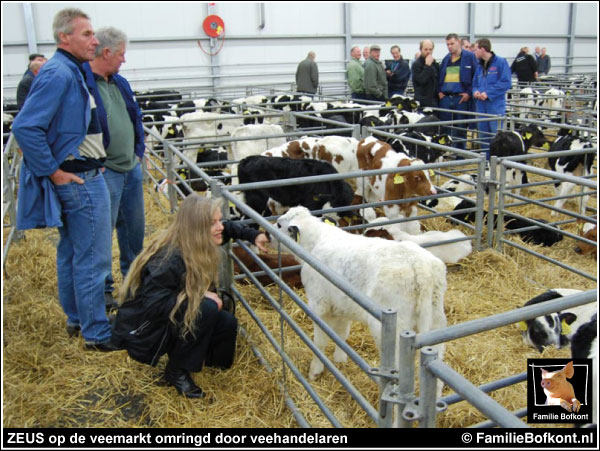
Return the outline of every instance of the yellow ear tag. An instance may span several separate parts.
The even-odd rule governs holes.
[[[388,107],[392,105],[390,101],[386,102],[385,106]]]
[[[250,111],[246,110],[241,114],[246,115],[250,115],[251,113]]]
[[[527,132],[524,134],[524,138],[527,140],[531,139],[532,137],[532,133],[528,132]]]
[[[168,131],[168,134],[171,135],[175,134],[174,130],[170,128]]]
[[[336,226],[336,225],[332,220],[328,219],[324,219],[324,223],[329,225]]]
[[[446,143],[446,141],[444,137],[442,137],[439,142],[440,144],[445,145]]]
[[[542,149],[547,150],[545,151],[549,151],[551,146],[550,147],[550,143],[546,142],[542,147]]]
[[[230,208],[235,208],[235,204],[231,201],[230,200],[228,204]]]
[[[404,183],[403,175],[402,177],[400,174],[396,174],[396,176],[394,178],[394,184],[399,184]]]
[[[435,174],[434,172],[431,168],[429,171],[429,174],[432,178]]]
[[[524,332],[527,331],[528,328],[526,322],[522,321],[518,323],[517,324],[520,330]]]
[[[562,335],[568,335],[571,333],[571,329],[569,324],[563,319],[561,323],[561,329],[562,327],[561,334]]]
[[[186,180],[187,178],[185,174],[180,174],[180,178],[183,180]]]
[[[207,149],[203,148],[199,148],[198,151],[198,153],[202,153]]]

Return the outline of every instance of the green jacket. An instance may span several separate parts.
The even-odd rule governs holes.
[[[371,57],[365,62],[364,75],[364,84],[365,94],[370,97],[377,99],[387,99],[388,88],[386,75],[382,64]]]
[[[359,59],[352,58],[348,64],[347,70],[347,74],[348,84],[350,88],[352,94],[364,94],[364,88],[363,84],[364,80],[364,69]]]

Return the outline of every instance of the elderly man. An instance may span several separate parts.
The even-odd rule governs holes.
[[[506,114],[506,92],[512,87],[511,72],[508,64],[504,58],[498,56],[491,51],[491,42],[487,39],[480,39],[476,41],[475,55],[479,61],[472,87],[475,103],[476,111],[480,113],[491,114],[503,116]],[[483,140],[482,146],[486,151],[486,156],[489,160],[489,142],[495,135],[499,126],[498,121],[483,121],[478,123],[478,127],[480,132],[480,140]]]
[[[17,104],[19,111],[23,106],[23,105],[31,87],[34,78],[37,74],[42,66],[47,60],[44,55],[40,54],[31,54],[29,57],[29,64],[27,69],[18,85],[17,90]]]
[[[131,264],[143,247],[145,221],[141,161],[144,154],[144,136],[141,111],[129,84],[125,78],[118,74],[121,64],[125,62],[127,36],[122,32],[114,28],[102,28],[95,33],[99,43],[92,61],[84,64],[87,84],[95,100],[103,134],[103,143],[107,153],[104,176],[110,193],[111,215],[111,230],[117,229],[117,235],[120,252],[120,266],[121,272],[124,278]],[[116,303],[112,297],[113,285],[112,273],[109,273],[105,285],[105,299],[107,307],[116,307]]]
[[[385,63],[386,74],[388,81],[388,96],[391,97],[396,94],[403,96],[411,74],[408,62],[402,58],[400,47],[395,45],[390,48],[390,51],[394,60],[386,60]]]
[[[369,59],[366,61],[364,71],[364,89],[367,100],[384,101],[388,98],[387,97],[388,88],[386,75],[383,67],[379,60],[381,52],[381,49],[379,45],[372,45],[370,48],[370,52]]]
[[[438,98],[436,94],[438,90],[439,72],[439,65],[432,56],[434,45],[431,40],[424,40],[420,42],[420,56],[415,61],[412,66],[412,75],[414,91],[414,98],[419,101],[422,106],[436,107]]]
[[[477,67],[477,61],[473,53],[462,48],[457,34],[449,34],[446,38],[446,44],[449,52],[443,59],[440,65],[439,92],[439,108],[460,112],[470,110],[471,102],[472,81]],[[447,133],[451,136],[456,138],[457,148],[464,149],[466,131],[463,125],[458,124],[448,128]],[[439,116],[442,121],[463,120],[465,115],[440,111]]]
[[[86,86],[82,63],[93,59],[98,42],[88,16],[79,9],[68,8],[57,12],[53,22],[53,34],[58,48],[54,55],[43,67],[33,83],[27,100],[13,124],[12,130],[22,150],[24,161],[20,176],[17,225],[19,229],[58,227],[60,238],[57,248],[57,266],[59,299],[67,318],[67,332],[71,337],[82,333],[86,349],[104,351],[117,350],[111,342],[111,327],[105,310],[104,286],[111,264],[110,198],[102,170],[106,155],[102,142],[102,133],[96,112],[96,105]]]
[[[307,54],[307,58],[299,63],[296,73],[296,79],[297,91],[310,94],[315,94],[317,90],[319,78],[318,66],[314,60],[316,56],[315,52],[311,51]]]
[[[364,69],[360,61],[361,51],[359,46],[353,46],[350,53],[351,58],[347,68],[347,74],[348,84],[350,88],[351,96],[354,99],[364,99],[364,88],[363,84],[364,78]]]
[[[362,53],[363,59],[363,66],[369,58],[370,52],[370,48],[369,46],[365,46],[363,49]]]

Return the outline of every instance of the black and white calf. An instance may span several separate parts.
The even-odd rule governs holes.
[[[342,180],[309,183],[298,186],[285,186],[259,189],[244,192],[245,203],[259,213],[268,216],[272,213],[267,205],[270,198],[284,207],[304,206],[312,210],[322,209],[327,201],[333,207],[349,206],[352,202],[354,194],[350,185]],[[238,179],[240,184],[293,178],[333,174],[337,173],[334,167],[327,162],[309,159],[303,159],[277,158],[261,156],[250,156],[239,162],[238,169]]]
[[[544,347],[553,346],[559,349],[572,344],[573,338],[581,327],[591,321],[592,317],[596,315],[597,309],[597,303],[593,302],[543,316],[528,320],[518,323],[521,329],[524,342],[542,353]],[[552,289],[527,301],[524,306],[532,305],[575,294],[580,293],[582,290],[566,289]]]
[[[442,160],[440,159],[447,153],[443,151],[426,145],[411,143],[394,139],[387,143],[389,143],[395,151],[407,153],[410,157],[420,159],[424,161],[424,163],[431,163]],[[447,135],[441,135],[429,136],[416,131],[409,131],[411,132],[402,133],[400,136],[406,137],[430,143],[451,146],[453,141],[452,138]]]
[[[540,147],[547,151],[550,149],[550,144],[540,129],[534,125],[530,124],[521,129],[519,132],[515,131],[498,131],[490,146],[490,156],[505,157],[525,155],[532,146]],[[516,169],[508,169],[506,182],[507,186],[514,186],[528,183],[527,173]],[[515,193],[520,195],[520,189],[516,189]],[[499,178],[499,167],[497,177]]]
[[[561,174],[580,177],[588,177],[591,173],[592,168],[595,157],[595,154],[589,153],[588,154],[568,155],[557,158],[550,157],[548,160],[549,165],[552,170]],[[566,132],[566,134],[561,134],[552,144],[550,148],[551,152],[586,149],[594,147],[593,143],[586,139],[581,138],[575,134]],[[575,183],[560,181],[556,181],[555,186],[558,198],[570,195],[577,186]],[[589,195],[583,195],[581,201],[579,213],[584,214],[589,199]],[[562,208],[567,200],[563,198],[556,201],[553,207]],[[551,215],[556,216],[558,212],[553,211]]]

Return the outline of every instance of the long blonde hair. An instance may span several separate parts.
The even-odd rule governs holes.
[[[141,273],[143,268],[154,255],[162,249],[166,247],[165,262],[176,249],[181,253],[186,269],[184,290],[179,293],[176,303],[169,316],[170,320],[175,323],[175,315],[186,299],[188,303],[184,318],[182,332],[183,338],[189,333],[194,334],[194,323],[200,311],[200,306],[206,292],[217,281],[219,265],[222,253],[219,247],[213,240],[210,232],[214,215],[221,207],[222,201],[215,199],[205,198],[193,193],[182,202],[172,224],[164,231],[154,237],[133,262],[119,292],[119,301],[125,302],[134,298],[137,291],[141,284]]]

